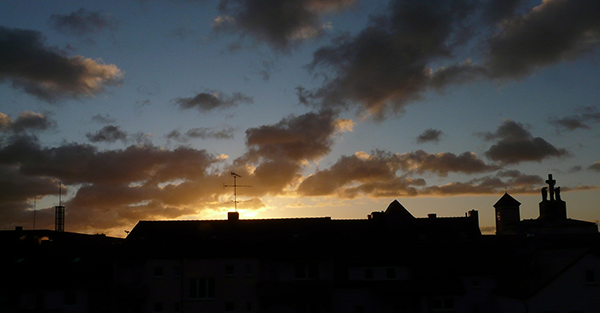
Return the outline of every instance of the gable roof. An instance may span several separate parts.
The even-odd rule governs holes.
[[[507,193],[506,193],[493,205],[495,208],[499,207],[516,206],[520,206],[521,203],[515,199]]]
[[[385,211],[386,216],[387,216],[398,219],[415,219],[415,217],[402,206],[404,205],[400,204],[397,200],[392,201]]]

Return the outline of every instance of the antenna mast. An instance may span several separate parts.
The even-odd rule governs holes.
[[[55,231],[58,232],[64,232],[64,222],[65,208],[62,204],[62,181],[59,181],[59,205],[55,207]]]
[[[249,185],[239,185],[237,184],[237,180],[238,176],[240,179],[242,176],[238,174],[237,174],[232,171],[231,174],[233,177],[234,182],[233,185],[223,184],[223,187],[233,187],[234,189],[234,204],[235,212],[237,212],[237,202],[238,204],[237,197],[237,187],[252,187]]]
[[[35,230],[36,222],[36,207],[37,195],[34,196],[33,213],[33,230]]]

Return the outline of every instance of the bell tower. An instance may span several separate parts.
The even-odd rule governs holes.
[[[496,216],[496,235],[511,234],[517,234],[517,226],[520,221],[520,202],[519,202],[507,193],[505,193],[494,205]]]

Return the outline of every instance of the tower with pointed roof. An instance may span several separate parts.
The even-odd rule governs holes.
[[[516,234],[518,225],[520,221],[520,202],[515,199],[506,192],[494,205],[496,216],[496,235],[511,234]]]

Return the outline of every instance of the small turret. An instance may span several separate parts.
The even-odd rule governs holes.
[[[511,234],[517,234],[517,226],[520,221],[520,202],[519,202],[507,193],[505,193],[494,205],[496,216],[496,235]]]

